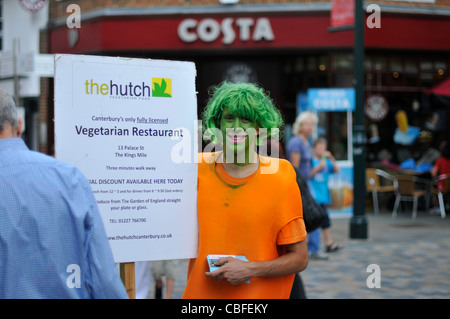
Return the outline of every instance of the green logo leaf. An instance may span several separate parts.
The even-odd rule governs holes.
[[[155,97],[172,97],[172,81],[171,79],[157,78],[152,78],[152,96]]]

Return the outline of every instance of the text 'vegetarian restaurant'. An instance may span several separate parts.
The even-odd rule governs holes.
[[[258,82],[270,92],[283,114],[287,124],[292,124],[299,109],[307,108],[309,103],[303,99],[311,88],[351,88],[353,84],[353,30],[330,32],[330,3],[311,3],[310,4],[215,7],[129,8],[102,9],[82,14],[81,28],[67,28],[66,18],[51,21],[48,33],[48,53],[88,54],[159,59],[175,59],[195,62],[197,70],[198,107],[200,114],[207,98],[208,88],[225,80]],[[438,148],[441,141],[449,138],[450,106],[446,97],[432,92],[435,87],[449,79],[450,57],[450,9],[433,7],[381,5],[379,28],[365,26],[365,106],[368,162],[379,162],[381,154],[389,154],[391,161],[399,163],[410,157],[419,159],[431,148]],[[319,133],[327,136],[331,150],[339,161],[349,161],[351,113],[345,112],[321,112]],[[417,129],[415,136],[406,141],[396,137],[398,114],[399,110],[406,119],[409,126]],[[47,107],[48,118],[53,120],[52,107]],[[53,123],[49,120],[49,144],[53,140],[50,136]]]

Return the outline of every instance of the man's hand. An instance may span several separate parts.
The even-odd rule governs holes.
[[[231,257],[222,257],[214,264],[221,267],[213,272],[205,272],[206,276],[214,278],[216,280],[224,280],[233,285],[241,284],[249,280],[251,276],[251,272],[249,267],[250,263]]]
[[[236,285],[247,281],[253,277],[274,277],[287,275],[299,272],[305,269],[308,263],[308,252],[306,240],[291,244],[284,245],[286,251],[284,254],[274,259],[265,261],[251,261],[247,262],[231,257],[221,257],[215,264],[222,267],[212,272],[205,272],[206,276],[214,278],[216,280],[224,280],[231,284]]]

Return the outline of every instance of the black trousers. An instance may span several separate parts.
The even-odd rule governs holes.
[[[291,291],[290,298],[291,299],[306,299],[306,295],[303,284],[300,274],[297,273],[294,278],[293,286]]]

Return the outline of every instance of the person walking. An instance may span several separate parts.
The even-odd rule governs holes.
[[[328,184],[330,174],[340,172],[340,169],[334,157],[331,152],[327,150],[327,139],[320,137],[313,141],[313,154],[311,175],[311,185],[314,192],[316,202],[327,212],[327,218],[321,227],[325,242],[325,252],[335,252],[343,248],[342,246],[333,242],[330,231],[331,223],[326,206],[331,203],[331,199]]]
[[[293,126],[293,132],[294,134],[288,142],[287,147],[287,155],[289,160],[298,171],[303,179],[305,180],[311,193],[314,198],[314,191],[311,186],[310,182],[312,166],[312,156],[311,139],[317,125],[318,121],[317,115],[311,111],[304,111],[298,115]],[[309,255],[311,259],[327,260],[329,258],[320,252],[320,228],[308,233],[308,247]]]
[[[88,181],[77,168],[40,153],[29,150],[21,138],[22,121],[18,117],[16,107],[11,97],[0,89],[0,282],[0,298],[29,299],[84,298],[128,298],[127,294],[117,270],[97,205]]]

